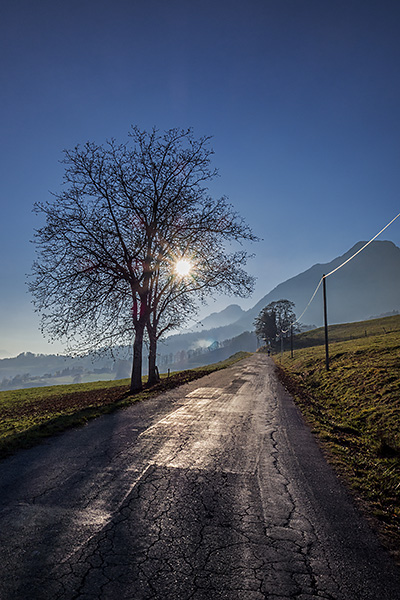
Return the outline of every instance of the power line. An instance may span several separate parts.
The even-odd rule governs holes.
[[[281,334],[286,334],[293,325],[300,321],[300,320],[307,310],[314,298],[323,280],[322,276],[317,286],[308,303],[306,307],[299,317],[294,321],[291,324],[289,328],[285,330],[281,330]]]
[[[378,233],[361,248],[356,252],[349,258],[336,268],[329,273],[325,275],[325,278],[331,275],[341,268],[354,258],[357,255],[361,252],[384,231],[400,216],[400,212]]]
[[[321,277],[321,278],[305,309],[301,314],[292,324],[293,325],[299,321],[308,309],[324,279],[331,275],[337,271],[349,262],[356,256],[361,252],[370,244],[380,235],[400,216],[399,212],[395,217],[361,248],[350,257],[346,260],[340,265],[327,274]],[[286,333],[289,331],[289,327],[288,329],[281,333]]]
[[[291,324],[293,325],[299,321],[305,313],[313,300],[319,289],[323,280],[322,276],[317,286],[308,303],[306,307],[299,317]],[[282,333],[287,333],[288,330],[287,330]]]

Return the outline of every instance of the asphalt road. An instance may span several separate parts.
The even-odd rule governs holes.
[[[276,380],[272,360],[264,355],[255,355],[230,368],[124,410],[93,421],[84,428],[70,431],[0,463],[0,600],[207,600],[320,599],[341,600],[400,600],[400,572],[383,549],[326,462],[288,394]]]

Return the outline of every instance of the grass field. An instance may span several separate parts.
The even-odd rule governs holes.
[[[400,315],[393,316],[346,324],[331,325],[329,328],[329,333],[328,337],[330,342],[338,342],[354,340],[364,338],[369,338],[389,333],[400,333]],[[296,336],[295,341],[296,348],[305,347],[309,347],[324,344],[324,328],[319,328],[302,333]]]
[[[4,457],[20,448],[32,446],[42,439],[71,427],[84,424],[90,419],[130,405],[137,401],[146,399],[150,396],[199,378],[212,372],[224,368],[249,355],[247,352],[239,352],[222,362],[186,371],[172,373],[170,377],[162,376],[160,383],[135,395],[129,394],[129,379],[125,380],[45,387],[0,392],[0,457]]]
[[[358,323],[329,327],[330,351],[330,371],[325,370],[324,329],[307,332],[297,337],[296,344],[305,347],[295,350],[293,359],[287,351],[282,356],[276,355],[276,362],[283,382],[295,398],[340,473],[345,477],[379,525],[380,530],[400,557],[400,315]]]

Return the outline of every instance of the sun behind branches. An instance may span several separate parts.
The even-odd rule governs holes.
[[[182,277],[187,276],[190,272],[192,268],[192,266],[191,262],[185,259],[179,259],[175,264],[175,271],[178,275]]]

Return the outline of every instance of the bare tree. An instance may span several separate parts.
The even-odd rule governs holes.
[[[169,330],[178,326],[188,318],[196,314],[199,301],[205,301],[206,297],[215,293],[233,294],[244,298],[251,293],[254,281],[244,270],[248,256],[244,251],[228,252],[229,242],[256,238],[224,198],[215,201],[205,197],[201,203],[195,206],[188,206],[183,220],[180,211],[175,215],[172,207],[169,217],[170,221],[163,240],[164,250],[170,259],[154,261],[153,274],[149,286],[151,313],[147,326],[149,341],[149,383],[156,380],[155,358],[156,354],[157,340]],[[178,260],[183,258],[190,264],[190,272],[185,276],[181,276],[174,271],[174,266]],[[171,255],[174,259],[170,264]]]
[[[227,252],[217,227],[213,228],[211,221],[214,217],[210,214],[208,219],[203,215],[201,227],[197,233],[191,237],[190,244],[191,253],[187,249],[185,256],[189,257],[191,268],[190,273],[185,277],[177,275],[166,277],[158,272],[150,286],[151,302],[151,314],[147,324],[147,328],[149,340],[149,383],[155,382],[157,378],[155,363],[157,340],[168,331],[179,326],[189,318],[197,313],[198,301],[205,301],[206,297],[216,292],[245,297],[251,293],[254,279],[248,275],[243,268],[246,263],[247,257],[246,252]],[[229,228],[225,221],[223,228],[224,236]]]
[[[294,312],[295,304],[288,300],[282,299],[270,303],[260,311],[254,322],[256,335],[268,344],[273,346],[278,336],[282,336],[286,337],[290,335],[290,327],[296,322],[296,316]]]
[[[267,307],[263,308],[259,314],[254,321],[255,331],[257,338],[264,340],[265,344],[268,344],[268,346],[274,346],[278,332],[276,322],[276,314],[272,307],[269,304]]]
[[[228,252],[227,245],[230,241],[256,240],[249,228],[224,199],[214,200],[207,195],[204,185],[215,177],[217,171],[210,169],[211,151],[208,136],[195,140],[192,132],[173,129],[161,134],[154,129],[150,134],[133,127],[130,133],[130,143],[118,144],[113,140],[102,146],[91,143],[65,152],[65,189],[50,202],[35,204],[35,210],[46,218],[45,224],[35,233],[38,257],[33,267],[33,277],[30,287],[37,310],[41,312],[43,330],[55,338],[66,338],[71,348],[84,351],[107,347],[133,339],[133,360],[131,391],[142,389],[142,357],[143,341],[146,329],[150,340],[150,380],[154,380],[156,344],[160,335],[182,323],[185,316],[195,310],[195,296],[200,299],[215,289],[246,294],[252,289],[253,280],[242,269],[247,257],[245,252]],[[176,260],[182,256],[189,257],[194,262],[191,276],[182,280],[174,271]]]

